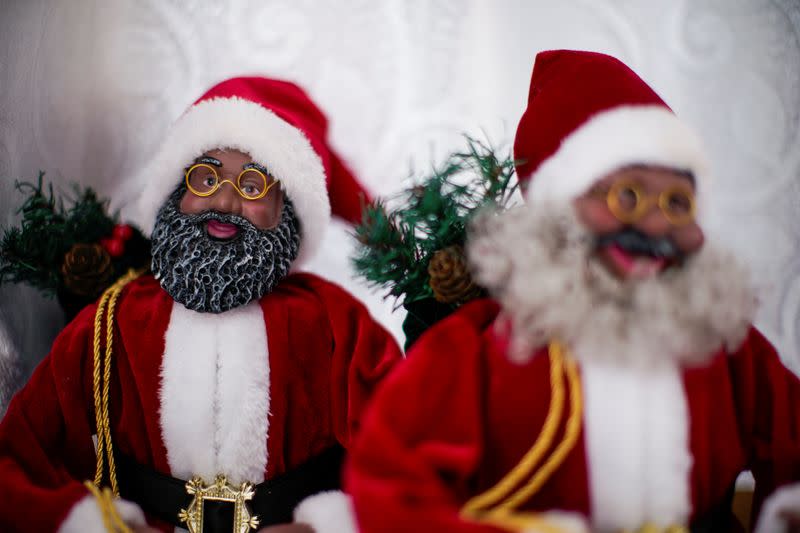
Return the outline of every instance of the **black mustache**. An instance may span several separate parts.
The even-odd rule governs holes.
[[[676,244],[669,237],[654,237],[648,236],[632,228],[626,228],[617,232],[600,236],[596,240],[596,246],[599,248],[611,245],[616,245],[628,252],[639,254],[644,254],[658,258],[671,259],[680,258],[683,254]]]
[[[251,229],[255,231],[261,231],[247,219],[241,216],[227,213],[222,213],[214,211],[205,211],[200,214],[184,215],[194,222],[200,224],[213,220],[223,223],[236,225],[240,229]]]

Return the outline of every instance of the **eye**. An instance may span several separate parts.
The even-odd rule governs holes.
[[[266,178],[261,172],[254,169],[247,169],[239,176],[238,183],[238,187],[243,194],[248,197],[256,197],[260,195],[266,186]]]
[[[667,206],[670,211],[677,214],[685,214],[690,212],[692,208],[692,201],[689,195],[683,191],[674,191],[669,194],[667,200]]]
[[[192,167],[187,177],[187,185],[195,192],[200,192],[201,195],[213,191],[218,186],[216,172],[210,167],[204,164],[199,164]]]
[[[636,206],[639,198],[636,190],[630,186],[617,187],[616,193],[620,207],[627,210],[633,210]]]

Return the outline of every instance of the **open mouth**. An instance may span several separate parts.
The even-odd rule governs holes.
[[[672,261],[668,258],[655,256],[645,253],[639,253],[627,250],[622,247],[618,244],[613,244],[602,248],[598,251],[601,256],[616,274],[625,279],[647,279],[655,276],[671,265]]]
[[[675,243],[669,237],[652,237],[644,234],[633,228],[626,228],[616,233],[599,236],[596,242],[596,252],[598,257],[611,272],[620,279],[644,279],[653,277],[670,267],[680,263],[683,255]]]
[[[206,230],[209,236],[217,240],[226,241],[234,238],[239,234],[240,230],[236,224],[225,223],[212,219],[206,223]]]

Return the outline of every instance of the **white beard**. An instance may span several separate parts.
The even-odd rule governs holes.
[[[475,279],[501,302],[504,313],[500,323],[511,327],[511,359],[526,362],[539,347],[554,339],[566,344],[578,360],[603,360],[614,364],[651,366],[663,363],[698,364],[706,362],[721,346],[733,351],[744,340],[755,312],[756,302],[746,271],[732,255],[708,244],[678,267],[671,268],[654,277],[643,280],[618,280],[592,256],[593,236],[581,225],[571,205],[561,207],[519,206],[502,213],[483,212],[472,224],[467,246],[467,253]]]

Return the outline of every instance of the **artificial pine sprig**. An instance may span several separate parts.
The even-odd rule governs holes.
[[[64,287],[60,272],[65,255],[74,244],[81,242],[89,243],[98,242],[102,237],[111,233],[114,227],[116,216],[107,215],[108,206],[106,201],[100,200],[92,189],[73,185],[74,196],[69,199],[66,207],[62,198],[56,199],[51,183],[45,188],[43,184],[44,173],[40,171],[37,183],[15,182],[16,189],[27,197],[18,211],[23,216],[20,226],[6,229],[0,241],[0,284],[8,282],[24,282],[52,296]]]
[[[386,202],[379,201],[365,209],[362,221],[355,229],[355,235],[360,244],[353,262],[357,274],[367,280],[370,285],[383,288],[403,306],[433,297],[428,270],[429,262],[436,252],[454,245],[463,246],[469,221],[479,209],[491,205],[503,208],[507,206],[517,185],[512,180],[514,165],[511,156],[499,157],[492,146],[467,136],[467,150],[451,155],[441,167],[433,169],[432,173],[418,184],[403,191],[390,204],[398,204],[396,208],[389,210]]]
[[[0,284],[7,282],[25,283],[38,289],[48,296],[56,296],[68,321],[96,298],[119,277],[132,268],[137,269],[149,263],[150,243],[137,229],[126,224],[117,224],[117,214],[108,214],[108,202],[99,198],[91,188],[72,185],[73,194],[56,197],[51,184],[44,188],[42,172],[36,184],[18,181],[15,188],[26,197],[18,211],[23,216],[19,226],[6,229],[0,240]]]

